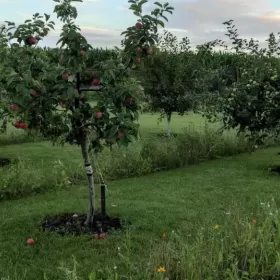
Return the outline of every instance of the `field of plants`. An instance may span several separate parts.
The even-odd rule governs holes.
[[[173,13],[173,6],[156,2],[150,14],[143,14],[142,8],[148,0],[130,0],[130,9],[136,17],[135,24],[124,31],[122,44],[113,50],[92,48],[75,23],[78,13],[71,0],[55,0],[54,15],[36,14],[19,26],[7,20],[1,28],[0,42],[0,280],[7,280],[153,280],[265,280],[280,279],[280,260],[279,173],[280,67],[279,63],[280,39],[271,32],[265,49],[260,48],[257,41],[241,39],[232,20],[223,23],[229,45],[219,40],[208,42],[191,50],[189,38],[179,39],[168,31],[158,32]],[[56,48],[39,48],[37,42],[43,40],[55,26],[53,20],[56,16],[64,24]],[[215,47],[224,48],[219,53]]]

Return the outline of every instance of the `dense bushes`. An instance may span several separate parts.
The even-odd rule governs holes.
[[[218,157],[224,157],[248,151],[250,150],[252,145],[245,140],[242,136],[236,137],[233,133],[229,133],[221,135],[207,126],[201,131],[197,131],[191,126],[181,133],[175,138],[159,138],[155,136],[150,136],[140,141],[136,147],[125,149],[115,149],[110,153],[106,153],[98,158],[100,171],[106,180],[111,180],[143,175],[150,173],[184,166],[190,164],[196,164],[203,161],[214,159]],[[25,195],[59,189],[59,188],[82,183],[84,182],[84,171],[82,165],[78,166],[56,158],[51,162],[44,162],[43,160],[39,163],[29,159],[28,154],[26,159],[21,158],[19,162],[8,167],[1,168],[0,179],[2,183],[0,189],[0,199],[6,199],[20,197]],[[95,173],[97,181],[99,177],[99,173]]]

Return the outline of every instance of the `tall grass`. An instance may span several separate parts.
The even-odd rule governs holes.
[[[111,154],[103,154],[98,157],[97,161],[93,159],[94,163],[97,163],[95,170],[96,181],[98,181],[101,174],[107,180],[113,180],[117,179],[143,175],[154,172],[176,168],[191,164],[196,164],[206,160],[210,160],[220,157],[225,157],[251,150],[251,144],[247,142],[244,137],[237,137],[233,134],[226,134],[222,135],[218,134],[207,126],[202,130],[197,131],[191,126],[175,138],[165,138],[151,137],[141,140],[137,148],[133,147],[126,149],[114,149]],[[70,186],[68,184],[79,184],[84,182],[85,178],[83,166],[72,165],[60,160],[55,160],[51,166],[44,163],[43,158],[40,164],[34,164],[28,159],[20,159],[20,162],[1,169],[0,178],[2,185],[0,188],[0,200],[9,198],[20,197],[28,194],[48,191]]]
[[[260,208],[255,213],[245,215],[237,208],[234,213],[228,213],[228,218],[224,224],[220,225],[214,225],[207,227],[202,227],[192,232],[178,232],[174,231],[166,233],[159,237],[158,242],[151,242],[150,256],[142,256],[140,261],[134,261],[136,252],[131,251],[131,245],[133,232],[128,232],[125,240],[118,248],[118,253],[120,261],[117,266],[111,267],[104,265],[103,269],[95,271],[90,274],[89,279],[94,280],[112,279],[147,280],[157,279],[174,280],[250,280],[265,280],[280,279],[280,255],[279,251],[280,243],[280,220],[279,213],[274,200],[267,203],[262,203]],[[69,280],[79,279],[79,268],[74,258],[74,269],[61,266],[62,274]]]

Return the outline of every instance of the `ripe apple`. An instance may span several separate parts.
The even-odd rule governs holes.
[[[81,55],[85,55],[86,53],[86,51],[82,50],[80,52]]]
[[[141,53],[143,51],[141,47],[137,47],[136,50],[136,52]]]
[[[32,89],[31,90],[30,96],[31,95],[33,97],[38,97],[39,95],[36,90]]]
[[[103,115],[103,113],[99,111],[100,112],[96,112],[95,114],[96,118],[100,119]]]
[[[105,233],[100,233],[99,236],[100,239],[104,239],[106,235]]]
[[[135,61],[137,62],[135,63],[140,63],[141,62],[141,58],[140,57],[136,57]]]
[[[97,86],[101,85],[100,84],[100,80],[96,78],[94,80],[93,78],[92,85]]]
[[[17,121],[13,123],[13,126],[17,128],[21,127],[20,126],[20,122],[18,121]]]
[[[152,54],[153,50],[151,47],[147,49],[147,53],[148,55]]]
[[[27,240],[27,244],[30,245],[34,245],[35,242],[34,239],[30,238],[28,239]]]
[[[142,28],[142,24],[139,22],[137,22],[135,26],[137,29],[141,29]]]
[[[27,123],[21,122],[19,126],[20,128],[25,129],[29,126],[26,124]]]
[[[29,45],[33,45],[37,44],[38,40],[33,36],[30,36],[27,40],[27,44]]]
[[[15,111],[19,110],[19,106],[16,104],[12,104],[10,108],[11,108],[11,110]]]
[[[64,73],[62,76],[62,77],[64,80],[68,80],[69,76],[68,73]]]
[[[119,131],[118,134],[118,138],[120,138],[124,137],[124,133],[121,131]]]

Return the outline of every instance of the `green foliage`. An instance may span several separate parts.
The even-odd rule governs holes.
[[[197,62],[194,55],[189,50],[189,45],[186,37],[180,42],[178,42],[177,38],[165,30],[164,36],[160,40],[158,48],[154,50],[155,54],[145,61],[145,66],[138,73],[139,77],[144,85],[145,93],[147,98],[150,102],[153,110],[159,110],[168,115],[177,112],[180,114],[184,114],[184,112],[194,107],[194,97],[196,92],[198,92],[198,80],[196,76],[197,70]]]
[[[54,62],[52,57],[45,52],[45,59],[39,55],[40,51],[34,50],[33,44],[28,43],[27,39],[36,32],[42,37],[46,35],[49,28],[54,23],[48,22],[49,17],[45,16],[46,22],[39,20],[41,16],[36,14],[33,22],[21,25],[12,33],[7,26],[6,38],[11,39],[16,38],[18,43],[11,46],[11,54],[4,61],[6,67],[5,88],[12,96],[10,102],[20,107],[15,114],[18,118],[15,127],[20,126],[20,123],[32,130],[40,131],[45,137],[49,137],[54,141],[61,141],[79,145],[86,140],[90,139],[89,145],[96,151],[100,151],[104,145],[111,145],[117,142],[121,145],[126,145],[137,137],[138,125],[134,123],[138,120],[139,98],[137,92],[142,90],[140,83],[129,74],[135,66],[130,57],[136,51],[125,41],[126,52],[118,51],[114,52],[114,56],[107,55],[108,59],[100,62],[100,54],[88,61],[87,52],[92,49],[80,32],[74,21],[77,16],[77,9],[71,6],[71,0],[58,1],[53,11],[64,24],[58,43],[60,47],[60,64]],[[139,37],[142,41],[151,43],[151,38],[156,38],[157,29],[155,28],[158,23],[157,19],[160,15],[152,16],[138,15],[142,20],[144,29],[150,30],[144,38],[136,32],[134,39]],[[94,107],[86,100],[81,91],[82,86],[90,87],[93,83],[98,94],[97,102]],[[86,66],[94,60],[99,60],[92,70]],[[131,31],[134,27],[126,33],[126,41],[132,36]],[[145,2],[136,4],[139,10]],[[21,46],[20,42],[25,42],[26,46]],[[19,64],[18,58],[23,58]],[[9,112],[8,108],[4,109]]]
[[[235,65],[238,74],[235,82],[229,85],[224,85],[221,89],[219,95],[215,96],[211,95],[211,105],[207,104],[206,112],[209,118],[222,119],[225,129],[236,128],[241,132],[246,132],[250,138],[257,140],[258,143],[263,143],[263,139],[273,133],[279,134],[279,93],[280,87],[279,76],[280,72],[279,63],[279,46],[280,40],[276,39],[275,35],[271,33],[268,40],[268,49],[260,48],[258,43],[252,39],[248,41],[240,38],[232,21],[223,23],[227,26],[228,31],[227,35],[233,44],[232,48],[236,53]]]
[[[233,134],[225,135],[217,134],[216,130],[212,129],[206,125],[202,131],[198,131],[191,126],[187,128],[174,139],[163,139],[153,136],[147,137],[139,143],[139,145],[126,149],[115,149],[109,154],[105,154],[99,155],[98,162],[98,169],[93,170],[96,181],[100,180],[100,172],[106,180],[114,180],[139,176],[160,171],[168,170],[222,157],[243,153],[252,149],[249,143],[241,136],[236,138]],[[0,188],[0,200],[7,199],[12,199],[32,194],[51,191],[77,184],[84,183],[84,171],[81,164],[77,164],[75,160],[69,156],[62,158],[58,150],[53,153],[57,156],[48,163],[40,160],[34,160],[29,155],[29,151],[26,155],[22,155],[20,161],[15,163],[9,167],[1,168],[0,179],[4,186]],[[50,148],[45,147],[35,153],[40,155],[44,160],[44,153],[48,155],[51,154]],[[65,151],[65,153],[71,155],[70,151]]]

